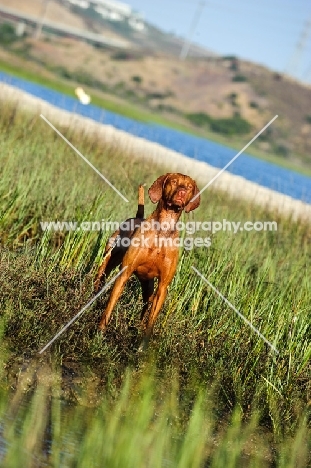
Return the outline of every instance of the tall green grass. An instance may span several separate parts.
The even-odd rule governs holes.
[[[123,376],[121,385],[117,393],[105,391],[96,404],[88,402],[73,407],[61,401],[57,374],[47,383],[40,383],[29,397],[18,387],[11,403],[7,402],[6,410],[0,414],[4,428],[3,435],[7,443],[2,455],[2,466],[13,468],[21,466],[28,468],[42,466],[61,467],[108,467],[149,468],[172,466],[181,468],[222,467],[286,467],[305,468],[310,460],[310,438],[305,419],[301,419],[299,427],[292,437],[284,437],[276,443],[271,444],[269,433],[258,426],[259,412],[254,412],[246,417],[237,406],[229,416],[219,417],[214,402],[217,397],[218,384],[211,388],[198,388],[197,396],[192,400],[179,391],[176,376],[156,376],[148,367],[148,371],[127,370]]]
[[[39,221],[60,220],[107,220],[122,221],[136,212],[137,185],[142,182],[151,183],[170,168],[141,163],[133,154],[120,153],[117,147],[104,145],[86,134],[77,134],[73,128],[59,128],[65,135],[131,202],[127,205],[37,116],[22,113],[12,105],[2,108],[0,119],[0,137],[2,176],[0,180],[0,301],[7,375],[2,377],[2,412],[5,423],[5,437],[11,445],[6,457],[7,466],[16,466],[28,453],[27,466],[35,466],[34,453],[46,457],[51,466],[86,466],[280,466],[307,466],[311,392],[310,341],[310,226],[277,217],[249,204],[230,200],[225,194],[209,191],[204,192],[200,208],[192,215],[196,221],[218,220],[249,221],[275,219],[278,223],[278,232],[224,232],[213,235],[210,249],[181,250],[178,268],[148,351],[142,356],[136,352],[140,341],[139,320],[141,297],[137,281],[132,278],[115,309],[111,322],[104,337],[97,332],[97,324],[109,295],[108,291],[38,360],[37,353],[93,296],[93,279],[109,233],[80,231],[64,233],[42,232]],[[278,356],[192,271],[192,264],[279,350]],[[51,400],[53,384],[45,391],[36,375],[49,376],[51,366],[78,376],[54,384],[58,392]],[[96,410],[63,407],[59,398],[84,403],[87,394],[95,394]],[[10,423],[4,418],[12,404],[17,415]],[[13,403],[9,403],[8,387],[15,388]],[[43,442],[50,438],[52,445],[47,452]],[[147,201],[145,211],[149,214],[154,207]]]

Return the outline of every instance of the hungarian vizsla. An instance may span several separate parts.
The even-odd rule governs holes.
[[[120,296],[127,281],[133,273],[137,276],[141,284],[144,303],[141,318],[143,323],[146,312],[151,308],[144,332],[143,347],[148,343],[157,317],[164,302],[167,294],[167,289],[174,276],[178,260],[179,245],[178,241],[179,235],[176,225],[183,210],[187,213],[197,208],[200,202],[199,190],[194,180],[188,176],[178,173],[169,173],[160,177],[153,183],[148,192],[152,202],[157,204],[155,211],[145,220],[143,220],[143,193],[140,192],[138,211],[136,217],[126,221],[117,232],[115,232],[108,242],[105,252],[105,258],[99,270],[95,284],[95,289],[99,287],[101,278],[104,273],[108,275],[120,263],[125,270],[116,280],[109,300],[100,322],[99,329],[105,331],[114,307]],[[154,291],[154,282],[155,278],[159,279],[156,291]],[[196,199],[191,201],[197,195]]]

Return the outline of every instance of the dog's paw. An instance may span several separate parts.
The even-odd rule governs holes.
[[[149,338],[145,337],[144,337],[140,344],[138,349],[138,353],[142,353],[145,352],[148,348],[149,342]]]
[[[104,323],[100,323],[98,327],[98,331],[102,334],[105,334],[107,327],[108,326]]]

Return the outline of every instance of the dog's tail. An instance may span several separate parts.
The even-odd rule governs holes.
[[[144,207],[145,203],[144,196],[144,188],[145,184],[141,184],[139,185],[138,194],[138,206],[136,216],[136,218],[144,219]]]

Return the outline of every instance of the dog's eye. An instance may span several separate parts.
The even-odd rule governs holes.
[[[189,190],[193,189],[193,185],[189,184],[188,183],[188,188]]]
[[[176,185],[177,183],[176,179],[173,179],[171,182],[171,184]]]

